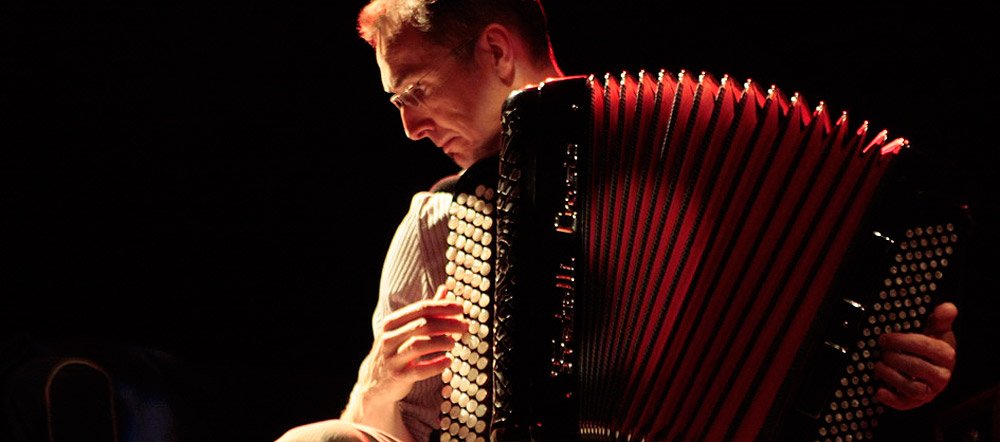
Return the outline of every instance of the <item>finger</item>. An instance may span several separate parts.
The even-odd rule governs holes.
[[[399,348],[397,352],[401,356],[410,360],[432,359],[427,356],[438,356],[443,353],[453,349],[455,345],[455,341],[449,335],[439,335],[436,336],[412,338],[403,343]]]
[[[456,341],[452,336],[456,334],[460,334],[468,328],[468,322],[458,317],[452,316],[445,317],[441,316],[431,316],[418,318],[396,329],[383,333],[381,338],[385,343],[385,347],[391,351],[398,352],[398,348],[409,339],[425,337],[442,336],[448,336],[452,343]]]
[[[895,393],[885,388],[879,388],[876,392],[875,398],[879,402],[895,409],[900,410],[909,410],[920,406],[924,404],[924,402],[912,399]]]
[[[879,337],[878,343],[884,354],[899,352],[910,354],[926,360],[934,365],[948,369],[954,368],[956,352],[954,347],[947,341],[933,337],[915,333],[886,333]]]
[[[958,314],[957,308],[953,303],[948,302],[937,305],[929,318],[923,334],[931,336],[942,337],[952,333],[952,325]],[[954,342],[949,343],[954,347]]]
[[[402,308],[387,317],[381,327],[383,331],[394,330],[419,318],[439,316],[453,316],[462,314],[462,304],[457,302],[444,300],[423,300]]]
[[[948,384],[951,374],[951,370],[946,368],[937,366],[930,363],[923,359],[902,353],[884,353],[882,359],[881,363],[897,372],[906,380],[917,380],[932,387],[934,391],[941,391]]]
[[[426,360],[412,362],[408,369],[409,376],[415,381],[423,380],[435,376],[439,376],[447,368],[452,364],[452,359],[445,355],[441,355],[434,358]]]
[[[896,392],[911,398],[920,398],[928,394],[935,395],[942,390],[947,384],[947,380],[940,375],[936,374],[923,376],[915,376],[899,368],[901,358],[893,357],[876,363],[875,368],[876,375],[885,382],[885,384]]]
[[[433,298],[431,299],[438,300],[445,300],[448,291],[446,287],[443,285],[439,285],[435,294]]]

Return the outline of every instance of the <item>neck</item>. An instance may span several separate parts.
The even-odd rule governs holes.
[[[518,72],[521,74],[514,84],[519,88],[529,84],[537,84],[542,82],[549,78],[562,77],[563,73],[554,62],[548,62],[537,67],[528,65],[522,67]]]

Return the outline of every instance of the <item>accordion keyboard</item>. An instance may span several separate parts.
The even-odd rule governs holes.
[[[493,250],[493,199],[496,191],[479,184],[472,194],[458,193],[449,210],[449,229],[446,270],[447,299],[462,301],[464,316],[469,322],[469,328],[449,353],[454,363],[441,374],[443,383],[440,426],[442,442],[485,442],[488,438],[491,390],[491,330]]]

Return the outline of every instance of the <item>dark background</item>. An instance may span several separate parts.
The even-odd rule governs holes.
[[[2,52],[3,172],[4,277],[0,281],[0,328],[13,349],[30,341],[80,353],[94,352],[125,377],[146,369],[139,356],[151,350],[170,375],[168,391],[192,391],[194,412],[184,422],[212,419],[224,432],[221,440],[270,441],[292,426],[339,415],[371,340],[370,314],[374,306],[383,254],[412,194],[457,169],[428,142],[406,141],[395,110],[383,94],[371,49],[355,35],[354,18],[365,2],[351,0],[289,6],[213,3],[186,10],[167,2],[127,8],[91,2],[86,8],[8,9],[0,18],[0,29],[8,46]],[[928,417],[1000,382],[997,267],[997,145],[995,141],[996,9],[984,2],[909,2],[906,9],[838,2],[805,8],[777,3],[725,7],[712,3],[684,7],[648,1],[626,3],[560,0],[546,2],[556,56],[567,74],[669,69],[703,71],[777,85],[788,94],[799,91],[811,105],[824,100],[832,109],[909,139],[921,157],[936,165],[925,177],[972,207],[980,240],[971,252],[966,289],[960,298],[959,363],[950,388],[934,405],[912,415],[918,437],[928,437]]]

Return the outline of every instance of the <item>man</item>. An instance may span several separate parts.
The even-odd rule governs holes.
[[[472,5],[467,0],[374,0],[359,15],[360,35],[373,46],[385,91],[392,94],[390,101],[398,107],[405,134],[412,139],[428,138],[463,169],[497,154],[500,148],[500,115],[503,102],[511,91],[561,74],[549,45],[544,13],[537,1],[480,1]],[[390,246],[382,276],[379,303],[373,318],[375,337],[372,349],[362,364],[357,381],[341,419],[310,424],[290,430],[280,441],[340,439],[426,441],[437,424],[440,374],[451,362],[435,355],[452,348],[455,335],[465,331],[460,304],[444,301],[439,285],[443,282],[445,224],[450,195],[429,192],[416,195]],[[886,358],[876,369],[893,389],[878,391],[878,399],[894,408],[907,409],[927,403],[947,385],[954,363],[954,338],[950,326],[957,312],[954,306],[946,303],[935,310],[926,335],[888,334],[880,340]]]

